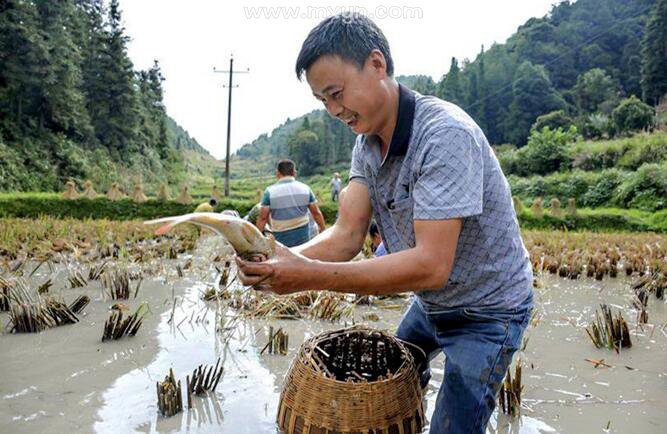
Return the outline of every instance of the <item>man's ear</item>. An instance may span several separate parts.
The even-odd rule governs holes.
[[[379,79],[383,79],[387,78],[387,73],[386,71],[387,67],[386,60],[384,56],[379,49],[372,50],[367,59],[365,67],[369,67],[373,72],[373,74],[378,76]]]

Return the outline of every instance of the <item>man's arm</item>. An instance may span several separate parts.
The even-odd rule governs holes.
[[[439,289],[445,285],[451,272],[462,223],[461,219],[434,221],[414,221],[416,244],[414,248],[370,260],[337,264],[326,263],[315,261],[312,272],[321,277],[321,289],[364,295],[381,295],[420,290]]]
[[[263,232],[266,225],[268,221],[270,213],[270,208],[267,206],[262,206],[260,209],[259,214],[256,221],[256,225],[260,232]]]
[[[292,249],[295,252],[312,259],[317,259],[325,261],[338,262],[350,260],[360,251],[363,245],[371,218],[371,209],[370,198],[367,186],[360,182],[352,181],[346,188],[345,195],[341,194],[339,200],[339,217],[335,224],[307,243]]]
[[[260,289],[268,289],[280,294],[285,294],[305,290],[327,290],[364,295],[371,294],[379,295],[442,288],[447,281],[452,270],[458,239],[462,225],[462,219],[424,220],[415,221],[415,229],[416,243],[415,247],[389,255],[364,261],[342,263],[326,262],[309,259],[295,254],[283,247],[279,249],[276,256],[266,262],[254,263],[237,259],[241,281],[248,285],[260,284]]]

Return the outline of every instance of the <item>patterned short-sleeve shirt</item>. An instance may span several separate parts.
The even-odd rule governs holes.
[[[290,176],[285,176],[271,186],[267,187],[262,197],[261,206],[270,208],[271,224],[273,232],[282,232],[309,225],[309,205],[316,202],[316,198],[308,185],[295,180],[295,178]]]
[[[508,183],[488,142],[480,128],[464,111],[454,105],[431,96],[423,96],[399,84],[399,104],[397,124],[386,157],[382,162],[378,137],[359,135],[353,150],[350,177],[351,182],[362,182],[368,186],[374,216],[388,252],[398,252],[415,246],[414,221],[461,218],[463,223],[450,276],[443,289],[416,292],[426,310],[460,307],[514,308],[526,302],[532,295],[532,269],[527,251],[522,241]]]

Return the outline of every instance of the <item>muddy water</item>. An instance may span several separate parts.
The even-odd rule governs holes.
[[[307,320],[244,320],[231,324],[236,313],[200,300],[201,293],[215,278],[215,271],[206,258],[222,248],[215,239],[205,239],[194,254],[194,266],[178,278],[173,267],[186,262],[189,256],[146,266],[160,273],[144,279],[137,299],[126,302],[132,311],[145,300],[151,311],[136,337],[101,343],[102,327],[112,301],[103,299],[100,285],[95,281],[83,289],[66,289],[66,271],[59,267],[52,273],[44,266],[30,280],[38,285],[49,277],[59,283],[50,291],[63,294],[68,302],[84,292],[92,298],[79,323],[34,334],[0,334],[0,433],[47,432],[83,432],[126,433],[131,432],[276,433],[275,418],[283,377],[300,344],[311,335],[346,324]],[[667,315],[665,303],[652,297],[649,303],[649,325],[636,329],[635,312],[631,307],[628,280],[574,281],[542,276],[543,287],[536,290],[538,319],[526,334],[530,337],[522,357],[524,385],[522,417],[493,416],[488,433],[576,433],[585,432],[662,433],[667,422]],[[194,408],[168,419],[157,415],[155,382],[163,379],[170,367],[182,379],[201,363],[214,363],[219,356],[224,362],[224,374],[215,394],[194,399]],[[583,330],[601,301],[622,309],[632,329],[633,347],[618,354],[594,348]],[[376,307],[356,307],[353,320],[361,323],[364,312],[376,312],[381,320],[370,325],[393,331],[400,320],[401,309]],[[268,339],[268,326],[281,327],[289,334],[289,356],[259,354]],[[434,375],[426,395],[427,412],[430,416],[442,377],[443,357],[433,360]],[[216,333],[222,315],[233,328],[234,334]],[[612,368],[596,368],[584,359],[603,359]],[[407,301],[389,301],[389,305],[406,305]],[[0,322],[7,324],[7,314],[1,313]]]

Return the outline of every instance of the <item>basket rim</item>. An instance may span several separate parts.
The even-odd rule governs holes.
[[[310,367],[315,373],[320,374],[311,366],[313,358],[307,353],[314,352],[317,347],[317,343],[332,335],[350,332],[377,332],[391,339],[395,340],[402,352],[406,356],[397,370],[391,377],[373,381],[344,381],[322,375],[318,375],[318,381],[323,381],[324,383],[339,384],[355,387],[367,387],[371,385],[382,385],[386,383],[402,380],[413,373],[414,369],[409,369],[410,365],[415,366],[415,361],[410,351],[405,344],[410,344],[382,330],[370,328],[369,326],[362,324],[353,325],[353,326],[327,331],[311,337],[302,345],[293,363],[300,362]],[[422,351],[419,347],[414,346]]]

